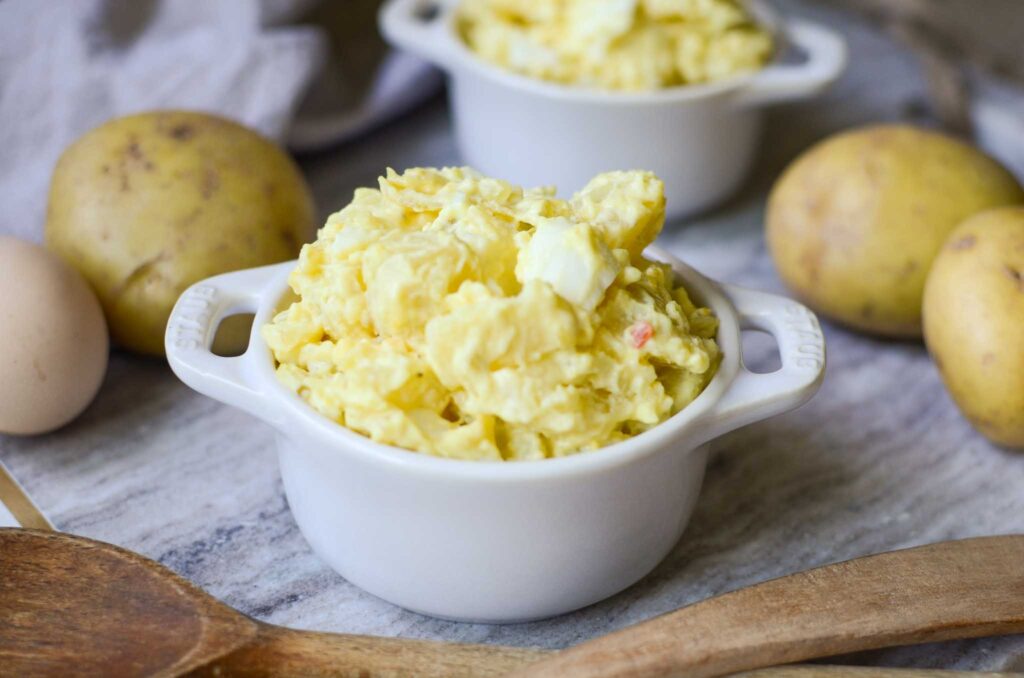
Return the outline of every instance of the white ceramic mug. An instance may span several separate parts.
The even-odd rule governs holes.
[[[665,183],[669,219],[699,212],[727,198],[739,187],[752,165],[760,134],[761,108],[768,104],[813,96],[837,79],[846,64],[846,49],[841,37],[829,29],[800,19],[783,23],[762,3],[751,3],[751,11],[781,44],[791,43],[806,55],[800,64],[774,63],[756,72],[706,84],[675,87],[646,92],[613,92],[565,86],[506,71],[477,57],[456,34],[454,0],[433,3],[439,10],[425,19],[422,0],[389,0],[380,12],[380,29],[391,43],[436,64],[447,73],[455,134],[464,162],[485,173],[525,186],[556,185],[563,196],[582,188],[593,175],[610,170],[642,169],[654,171]]]
[[[486,622],[513,622],[556,615],[593,603],[624,589],[648,573],[678,541],[697,499],[706,464],[706,443],[722,433],[796,407],[817,391],[825,365],[824,340],[815,316],[800,304],[774,295],[714,283],[655,247],[647,254],[670,263],[695,300],[712,308],[718,317],[723,363],[703,393],[675,416],[642,434],[604,448],[557,459],[517,462],[476,462],[439,458],[378,444],[322,416],[276,380],[274,360],[259,331],[288,299],[287,277],[295,262],[216,276],[189,288],[178,301],[168,322],[166,352],[174,373],[195,390],[244,410],[277,428],[280,466],[288,501],[298,525],[315,552],[349,581],[394,604],[435,617]],[[779,344],[782,368],[770,374],[754,374],[742,366],[740,328],[756,328],[771,333]],[[256,313],[248,348],[241,357],[218,357],[209,351],[220,319],[237,312]]]

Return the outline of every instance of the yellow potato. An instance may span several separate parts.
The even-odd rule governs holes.
[[[309,189],[295,164],[279,147],[248,128],[218,117],[200,113],[167,111],[146,113],[115,119],[87,133],[65,151],[55,170],[51,186],[46,227],[46,244],[87,278],[101,301],[115,343],[143,354],[163,355],[163,337],[167,318],[176,299],[190,284],[215,274],[292,259],[315,232],[314,209]]]
[[[907,126],[872,126],[833,136],[805,152],[781,175],[770,196],[766,218],[767,242],[780,276],[795,293],[819,312],[856,329],[893,337],[918,337],[921,333],[921,300],[929,266],[950,232],[967,217],[989,208],[1024,203],[1024,190],[1011,174],[981,151],[944,135]]]
[[[997,444],[1024,449],[1024,207],[1010,207],[985,212],[969,219],[954,231],[935,260],[928,278],[924,298],[924,328],[926,343],[940,370],[946,386],[963,413],[980,432]]]

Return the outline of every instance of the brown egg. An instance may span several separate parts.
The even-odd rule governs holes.
[[[0,236],[0,434],[37,434],[53,430],[71,421],[87,407],[98,391],[107,367],[109,342],[107,329],[100,305],[82,276],[43,247],[9,237]]]

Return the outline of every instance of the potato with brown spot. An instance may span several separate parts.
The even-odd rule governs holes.
[[[924,329],[927,346],[934,357],[947,387],[960,409],[978,430],[995,443],[1012,448],[1024,449],[1024,283],[1024,207],[1008,207],[982,213],[969,219],[954,231],[934,262],[926,284],[924,299]]]
[[[965,218],[989,208],[1024,203],[1024,190],[1011,174],[981,151],[945,135],[908,126],[884,125],[863,128],[836,135],[811,148],[790,165],[772,189],[766,216],[767,242],[780,276],[794,292],[817,311],[853,328],[891,337],[917,337],[921,335],[921,301],[929,266],[950,232]]]
[[[219,273],[289,260],[315,235],[315,213],[310,192],[296,165],[278,146],[248,128],[215,116],[191,112],[163,111],[117,118],[87,133],[66,150],[57,165],[51,185],[46,228],[46,244],[85,276],[100,298],[115,343],[143,354],[163,355],[164,329],[173,303],[190,284]]]

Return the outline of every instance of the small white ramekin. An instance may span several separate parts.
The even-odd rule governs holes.
[[[647,92],[609,92],[550,83],[506,71],[477,57],[458,37],[455,26],[456,0],[435,0],[429,4],[437,10],[426,14],[423,0],[391,0],[382,7],[379,24],[389,42],[435,64],[447,73],[455,134],[464,162],[485,173],[525,186],[556,185],[563,196],[582,188],[593,175],[608,170],[637,169],[651,170],[665,182],[669,219],[696,213],[724,200],[739,187],[752,165],[760,136],[762,108],[768,104],[813,96],[837,79],[846,64],[845,44],[838,34],[817,24],[799,20],[780,22],[765,4],[751,1],[750,9],[781,45],[792,44],[806,56],[799,64],[775,63],[757,72],[706,84],[676,87]]]
[[[276,427],[283,484],[294,518],[315,552],[349,581],[394,604],[435,617],[486,622],[512,622],[556,615],[593,603],[624,589],[648,573],[676,544],[692,512],[704,476],[708,441],[728,431],[796,407],[812,396],[821,382],[825,361],[824,339],[815,316],[802,305],[775,295],[714,283],[658,248],[649,248],[648,255],[671,264],[695,300],[712,308],[720,321],[718,337],[724,358],[714,379],[695,401],[665,422],[625,442],[563,458],[526,462],[474,462],[437,458],[376,443],[320,415],[276,379],[274,360],[259,331],[289,297],[287,277],[295,262],[220,275],[190,287],[176,303],[166,331],[166,352],[174,373],[195,390],[242,409]],[[755,374],[742,367],[740,330],[748,328],[770,332],[779,344],[782,368],[770,374]],[[248,350],[239,357],[219,357],[208,350],[222,318],[241,312],[256,313]]]

